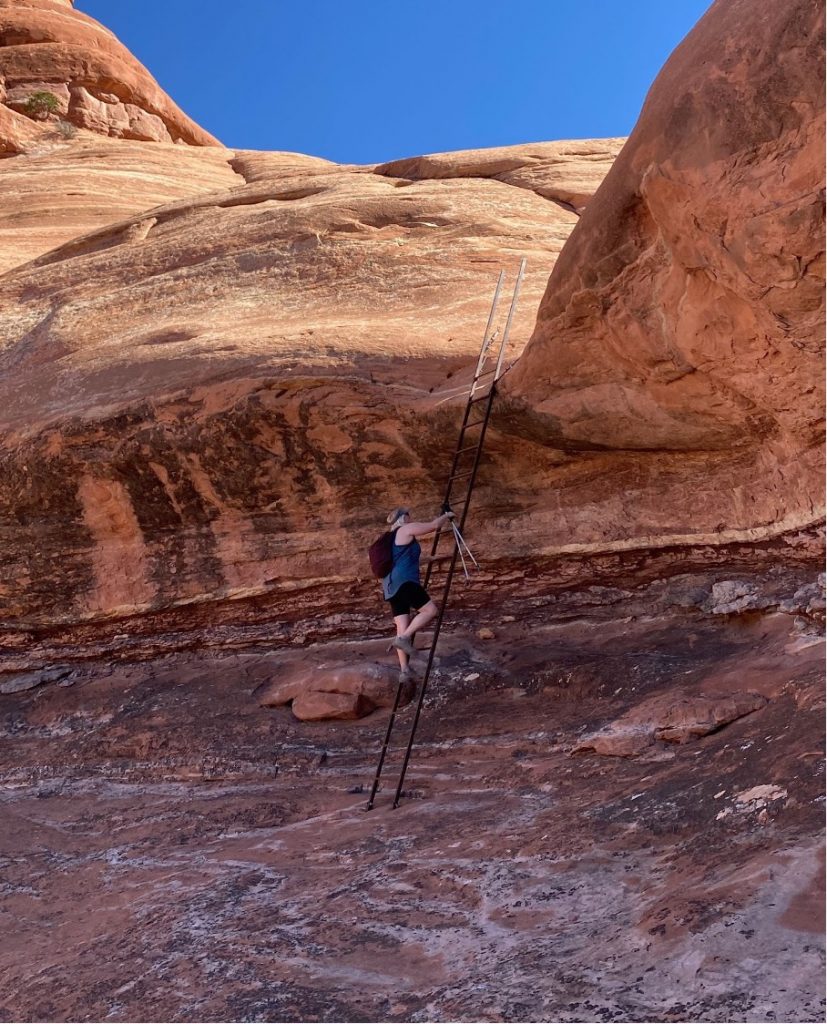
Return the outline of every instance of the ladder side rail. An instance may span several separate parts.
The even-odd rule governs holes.
[[[471,388],[472,394],[485,361],[487,349],[490,342],[490,332],[494,321],[496,310],[505,276],[505,271],[501,270],[498,277],[497,283],[484,334],[478,362]]]
[[[467,447],[461,447],[467,427],[467,421],[473,403],[470,398],[466,406],[464,421],[461,429],[451,470],[448,479],[443,506],[450,505],[454,483],[460,479],[473,479],[479,459],[484,439],[484,430],[479,436],[476,443]],[[444,530],[441,526],[435,533],[431,546],[429,559],[426,569],[423,585],[426,590],[431,579],[434,564],[433,560],[436,554]],[[456,471],[461,455],[473,450],[475,454],[473,469],[458,475]],[[466,502],[468,498],[468,490],[461,502]]]
[[[505,270],[500,270],[498,277],[476,367],[456,444],[444,500],[444,504],[449,504],[452,479],[458,465],[472,405],[471,401],[478,381],[481,375],[490,341],[490,333],[495,317],[505,277]],[[436,531],[433,539],[423,587],[427,590],[432,573],[433,559],[436,554],[441,537],[442,529]]]
[[[492,384],[486,405],[484,418],[481,422],[481,428],[478,446],[473,465],[467,485],[467,494],[462,513],[458,526],[460,533],[464,531],[465,522],[467,516],[481,458],[488,425],[496,395],[496,385]]]
[[[401,697],[402,690],[404,685],[404,679],[400,677],[396,692],[394,704],[392,709],[374,777],[368,801],[365,809],[370,811],[373,807],[376,794],[378,789],[383,768],[390,742]]]
[[[496,372],[494,378],[494,383],[499,379],[501,367],[515,309],[526,267],[526,260],[524,256],[521,260],[510,307],[500,347],[496,365]]]

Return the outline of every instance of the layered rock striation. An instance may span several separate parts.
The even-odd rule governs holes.
[[[76,237],[129,218],[147,209],[191,196],[228,189],[244,181],[230,166],[235,152],[218,147],[186,147],[97,137],[86,134],[68,143],[53,134],[46,140],[40,140],[32,151],[0,162],[0,274],[34,259]]]

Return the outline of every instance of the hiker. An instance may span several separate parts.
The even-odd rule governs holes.
[[[409,673],[409,662],[414,650],[412,638],[415,633],[426,625],[437,615],[438,609],[420,583],[420,566],[421,548],[417,538],[433,533],[454,518],[454,513],[449,511],[428,522],[411,522],[409,508],[397,507],[389,514],[386,521],[393,536],[393,569],[382,580],[384,599],[390,602],[396,628],[397,635],[392,644],[397,650],[401,674],[406,677]],[[410,611],[417,613],[411,618]]]

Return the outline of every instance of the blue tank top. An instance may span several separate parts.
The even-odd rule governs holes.
[[[391,573],[384,577],[382,581],[384,598],[388,600],[396,593],[405,582],[420,583],[420,564],[421,547],[415,537],[408,545],[397,545],[394,538],[393,549],[393,558],[394,564]]]

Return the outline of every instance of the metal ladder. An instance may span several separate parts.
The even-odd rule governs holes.
[[[492,332],[505,275],[504,271],[500,272],[478,360],[468,394],[465,410],[447,482],[443,508],[456,503],[459,534],[463,534],[496,391],[496,385],[502,374],[503,359],[525,269],[526,260],[522,258],[515,283],[506,323],[497,348],[495,344],[499,330]],[[434,558],[443,536],[448,536],[454,543],[433,629],[433,634],[426,667],[420,688],[392,807],[398,807],[432,667],[460,550],[456,532],[439,529],[434,535],[423,586],[427,590],[435,565]],[[366,810],[373,808],[395,724],[404,682],[400,679],[376,769]],[[460,496],[455,495],[454,486],[459,483],[465,490]]]

